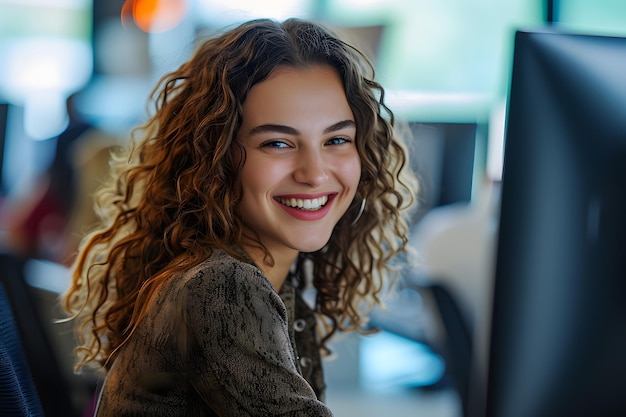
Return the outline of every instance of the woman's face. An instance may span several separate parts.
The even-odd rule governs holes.
[[[335,226],[350,205],[355,195],[361,174],[360,159],[355,145],[356,129],[353,114],[346,98],[342,83],[337,73],[331,67],[316,66],[305,69],[279,68],[267,79],[253,86],[243,104],[243,121],[237,137],[247,152],[241,175],[244,196],[239,209],[245,226],[257,233],[261,241],[273,256],[292,255],[319,250],[327,243]]]

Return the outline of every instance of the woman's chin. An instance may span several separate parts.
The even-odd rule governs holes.
[[[298,248],[299,252],[306,253],[310,253],[318,251],[321,249],[328,243],[329,239],[324,239],[326,240],[319,240],[308,242],[298,244]]]

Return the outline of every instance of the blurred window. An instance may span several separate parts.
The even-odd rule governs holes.
[[[65,97],[85,85],[91,74],[92,59],[91,46],[91,3],[87,0],[0,0],[0,60],[3,64],[0,68],[0,97],[16,105],[24,106],[25,114],[24,124],[26,134],[35,139],[47,139],[62,130],[66,121],[65,108]]]
[[[561,0],[556,2],[555,19],[555,24],[565,29],[600,34],[626,36],[626,2],[623,0],[597,0],[593,1],[583,0]]]
[[[89,81],[92,70],[91,20],[91,0],[0,0],[0,101],[10,103],[3,158],[2,177],[3,190],[7,190],[18,184],[27,183],[45,164],[40,163],[50,156],[37,154],[35,141],[54,137],[64,129],[67,123],[66,98],[72,93],[80,89]]]
[[[536,26],[542,22],[543,1],[513,0],[443,0],[439,1],[421,0],[371,0],[364,2],[357,0],[329,0],[328,15],[331,20],[348,26],[363,25],[384,25],[377,61],[377,75],[382,84],[391,90],[400,94],[399,98],[407,101],[406,108],[400,107],[400,111],[406,111],[415,119],[433,121],[466,121],[485,120],[493,106],[505,95],[508,82],[508,73],[514,30],[520,27]]]

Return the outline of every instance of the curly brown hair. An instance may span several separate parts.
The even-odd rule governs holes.
[[[408,167],[407,152],[394,127],[394,115],[384,103],[384,89],[375,80],[373,67],[364,55],[317,23],[294,19],[279,22],[264,19],[247,22],[227,32],[203,41],[189,61],[162,78],[152,94],[154,113],[147,123],[135,131],[130,146],[115,157],[110,181],[99,191],[96,206],[102,223],[100,228],[85,237],[72,270],[72,284],[62,298],[64,307],[77,321],[77,369],[90,362],[105,366],[141,320],[147,300],[161,282],[174,272],[200,263],[217,247],[240,259],[243,224],[236,210],[243,194],[239,177],[242,161],[237,157],[235,137],[242,120],[242,105],[249,90],[279,67],[305,68],[316,65],[331,66],[340,75],[357,127],[356,143],[363,169],[356,197],[347,212],[336,226],[327,245],[319,251],[300,255],[299,267],[305,257],[313,266],[313,284],[316,290],[315,309],[326,325],[324,342],[337,330],[362,330],[367,306],[375,305],[388,277],[394,269],[390,261],[407,247],[407,209],[413,205],[416,182]],[[355,227],[352,222],[357,217],[363,198],[368,202]]]

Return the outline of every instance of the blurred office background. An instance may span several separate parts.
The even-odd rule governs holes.
[[[326,363],[329,403],[337,416],[372,415],[460,417],[476,387],[467,384],[468,376],[482,371],[489,323],[491,272],[509,76],[514,30],[549,25],[568,30],[605,34],[626,35],[626,2],[616,0],[283,0],[0,0],[0,232],[4,252],[20,252],[26,260],[19,272],[33,290],[39,312],[63,373],[71,374],[67,327],[60,338],[58,325],[49,324],[55,316],[55,297],[67,281],[67,266],[81,230],[89,225],[89,195],[102,171],[102,157],[109,147],[128,140],[132,128],[146,118],[148,94],[160,76],[184,62],[193,50],[195,40],[248,19],[262,17],[281,19],[293,16],[318,20],[338,31],[373,58],[379,82],[386,86],[389,105],[400,119],[409,122],[415,138],[411,147],[413,166],[421,176],[420,204],[413,220],[412,244],[417,250],[416,265],[408,269],[397,294],[388,300],[388,310],[372,313],[372,324],[383,330],[373,335],[339,337],[333,344],[334,355]],[[72,207],[59,207],[52,217],[42,220],[34,242],[23,242],[10,231],[50,190],[50,172],[59,164],[73,172],[65,185],[74,189],[69,198]],[[85,406],[93,383],[88,377],[68,376],[68,384],[75,392],[72,399],[78,409]],[[68,98],[81,128],[69,137]],[[72,235],[61,234],[72,223]]]

